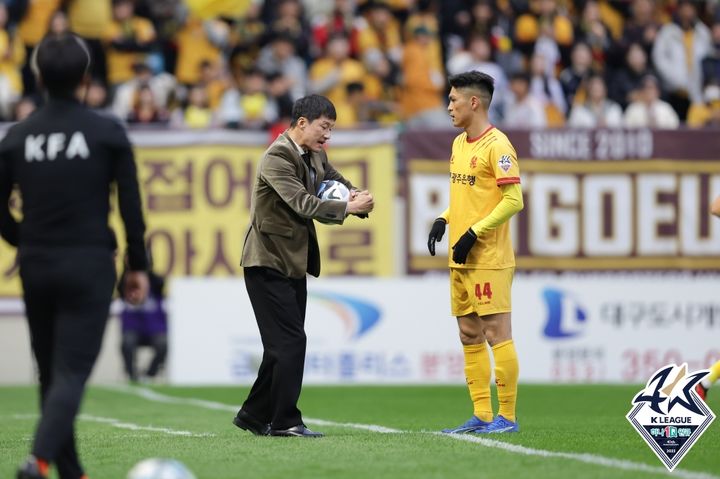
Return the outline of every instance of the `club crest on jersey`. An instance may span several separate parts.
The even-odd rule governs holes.
[[[471,169],[475,169],[477,165],[477,156],[473,156],[470,161],[469,165]]]
[[[498,165],[506,174],[512,166],[511,156],[507,155],[502,155],[498,161]]]

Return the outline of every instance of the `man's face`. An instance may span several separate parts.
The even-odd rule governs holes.
[[[471,122],[473,111],[472,104],[474,96],[470,95],[466,90],[458,90],[453,87],[450,91],[449,96],[448,112],[451,118],[453,126],[461,128],[468,126]]]
[[[301,133],[300,146],[305,147],[313,151],[317,152],[322,150],[326,142],[330,140],[332,130],[336,121],[323,116],[309,123],[306,118],[301,118],[298,123]]]

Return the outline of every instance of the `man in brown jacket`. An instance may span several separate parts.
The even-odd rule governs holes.
[[[234,424],[257,435],[319,437],[323,434],[306,429],[297,405],[302,385],[306,344],[304,325],[307,298],[306,273],[316,276],[320,274],[320,255],[313,219],[341,224],[348,214],[365,215],[374,209],[373,197],[366,191],[359,191],[330,165],[323,147],[330,137],[336,118],[335,107],[326,97],[311,94],[296,101],[293,107],[291,127],[272,143],[261,159],[251,200],[251,218],[242,253],[245,282],[262,339],[264,353],[257,378],[246,400],[234,420]],[[350,201],[320,200],[315,194],[322,181],[330,179],[340,181],[351,190]]]

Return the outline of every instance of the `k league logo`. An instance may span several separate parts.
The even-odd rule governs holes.
[[[655,372],[643,390],[634,397],[632,404],[634,405],[626,417],[670,472],[673,470],[715,418],[714,414],[696,394],[694,390],[696,384],[710,371],[702,370],[687,374],[687,363],[680,366],[670,364]]]

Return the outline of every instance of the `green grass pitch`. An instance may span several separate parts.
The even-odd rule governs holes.
[[[521,433],[495,436],[473,442],[436,434],[437,430],[463,422],[472,413],[465,387],[305,387],[300,405],[310,427],[328,434],[324,439],[254,437],[232,425],[233,411],[246,395],[248,388],[90,388],[76,427],[81,455],[91,479],[124,479],[133,464],[147,457],[173,457],[185,463],[200,479],[327,478],[339,479],[496,478],[626,478],[679,477],[691,479],[720,479],[720,419],[713,423],[671,475],[624,418],[640,386],[573,385],[563,386],[520,385],[518,411]],[[16,467],[27,454],[37,415],[36,389],[29,387],[0,387],[0,478],[13,478]],[[720,414],[720,387],[710,392],[708,405]],[[362,428],[361,424],[382,426],[399,432],[384,432]]]

